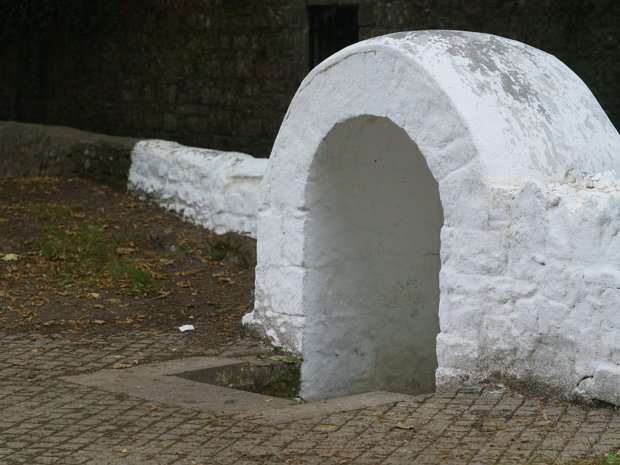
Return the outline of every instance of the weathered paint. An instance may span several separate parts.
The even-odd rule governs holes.
[[[158,140],[146,140],[138,142],[134,147],[131,156],[132,160],[129,176],[129,188],[143,192],[153,197],[159,205],[182,214],[185,219],[220,233],[232,231],[254,236],[256,232],[256,205],[259,185],[267,163],[266,159],[257,159],[245,154],[187,147],[171,142]]]
[[[566,395],[574,394],[620,404],[620,189],[616,172],[620,172],[620,137],[588,89],[577,76],[554,57],[517,42],[485,34],[447,31],[426,31],[380,37],[346,48],[317,67],[301,84],[279,132],[261,188],[257,231],[258,257],[255,310],[243,320],[263,332],[272,342],[304,357],[301,392],[310,399],[343,393],[339,386],[357,383],[364,363],[330,365],[339,355],[338,331],[347,341],[356,342],[367,362],[365,378],[378,380],[371,322],[387,312],[382,299],[359,298],[356,288],[371,288],[382,267],[359,276],[358,282],[337,285],[338,305],[328,317],[343,324],[321,324],[332,308],[321,309],[321,303],[330,302],[333,281],[320,282],[320,258],[315,254],[323,236],[340,248],[349,244],[338,236],[340,218],[313,204],[317,199],[336,202],[343,192],[335,178],[319,184],[329,192],[321,195],[313,186],[313,173],[339,161],[320,162],[321,157],[335,157],[354,169],[355,156],[347,139],[358,123],[373,118],[384,121],[385,141],[379,132],[356,149],[364,158],[376,153],[384,159],[401,156],[405,141],[393,148],[391,127],[400,128],[410,140],[411,157],[420,154],[437,186],[444,221],[441,229],[439,285],[436,383],[440,387],[478,382],[493,376],[551,387]],[[362,197],[345,206],[355,218],[365,218],[378,230],[377,241],[388,241],[393,228],[380,228],[374,216],[387,214],[378,221],[399,222],[394,208],[366,205]],[[394,319],[380,334],[407,351],[410,338],[430,327],[413,328]],[[364,170],[361,189],[392,188],[394,170],[378,171],[371,181]],[[404,188],[394,190],[397,204],[411,206],[410,215],[419,215],[420,203]],[[401,164],[413,182],[425,178],[405,163]],[[429,291],[412,269],[413,285]],[[401,370],[412,370],[411,359],[404,356]],[[380,382],[364,384],[364,388],[382,387]],[[324,375],[341,377],[336,385]],[[409,231],[411,244],[416,241],[414,228]],[[406,390],[406,377],[390,385],[402,384]],[[374,144],[374,153],[363,148]]]

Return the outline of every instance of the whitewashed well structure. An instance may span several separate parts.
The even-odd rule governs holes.
[[[574,394],[620,404],[620,180],[620,137],[584,83],[556,58],[526,45],[491,35],[449,31],[427,31],[390,35],[362,42],[343,50],[314,69],[300,86],[279,132],[261,188],[258,221],[258,258],[255,308],[243,321],[265,333],[272,342],[302,356],[302,396],[309,399],[374,390],[427,393],[435,388],[473,383],[492,377],[547,387],[566,395]]]

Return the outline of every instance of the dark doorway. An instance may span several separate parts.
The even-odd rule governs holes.
[[[345,47],[358,41],[358,5],[346,5],[344,6],[308,6],[309,30],[309,64],[311,69],[328,57]]]

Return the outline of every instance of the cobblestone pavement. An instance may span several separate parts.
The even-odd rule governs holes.
[[[569,460],[577,456],[606,452],[620,447],[620,410],[609,408],[590,408],[562,403],[548,403],[499,390],[471,390],[412,397],[385,405],[371,405],[355,410],[277,423],[264,421],[261,416],[215,415],[204,410],[181,408],[67,382],[61,376],[110,368],[116,363],[145,363],[201,352],[192,348],[191,339],[179,334],[162,335],[132,332],[122,336],[92,337],[85,339],[23,335],[0,335],[0,464],[93,464],[195,464],[434,464],[551,463],[553,459]]]

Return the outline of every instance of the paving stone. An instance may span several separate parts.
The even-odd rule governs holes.
[[[132,333],[86,340],[0,334],[0,460],[1,464],[129,464],[134,465],[265,464],[437,464],[544,463],[556,458],[566,459],[620,448],[620,414],[617,409],[569,405],[528,398],[497,389],[472,389],[421,396],[389,404],[296,419],[279,424],[256,419],[248,420],[165,404],[70,383],[60,378],[68,375],[109,368],[118,361],[117,354],[144,363],[200,353],[175,334],[159,335]]]

